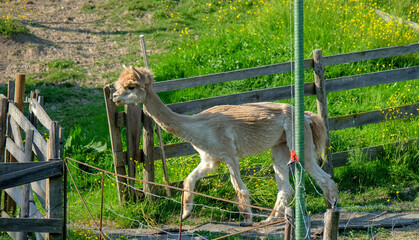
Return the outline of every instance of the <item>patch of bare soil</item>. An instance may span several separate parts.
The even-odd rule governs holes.
[[[343,211],[340,215],[339,228],[340,235],[339,239],[391,239],[414,240],[419,239],[419,212],[401,212],[397,213],[385,212],[364,213],[360,212],[347,212]],[[196,226],[183,225],[182,238],[191,239],[203,239],[208,238],[208,233],[219,233],[216,237],[228,234],[237,233],[241,231],[250,229],[253,227],[240,227],[239,222],[211,222]],[[153,229],[144,228],[119,230],[104,227],[104,230],[109,236],[118,237],[124,236],[130,239],[147,239],[151,240],[164,239],[178,239],[179,231],[178,233],[179,226],[173,225],[168,225]],[[243,233],[237,236],[246,239],[283,239],[285,227],[285,223],[284,223],[261,228]],[[324,214],[316,214],[311,217],[311,239],[323,239],[324,219]],[[349,237],[342,237],[351,230],[362,230],[366,233],[361,236]],[[386,234],[376,233],[376,229],[387,228]],[[210,236],[212,239],[215,235]]]
[[[113,25],[97,16],[94,12],[83,9],[86,3],[93,7],[101,1],[97,0],[34,0],[22,2],[16,5],[15,10],[33,21],[25,24],[30,29],[30,34],[17,34],[10,38],[4,36],[0,36],[0,83],[5,83],[7,80],[15,78],[16,73],[31,73],[42,72],[46,70],[46,63],[52,60],[59,59],[72,60],[79,66],[83,67],[92,82],[86,84],[101,85],[105,84],[102,75],[121,66],[117,60],[119,56],[124,55],[125,49],[109,37],[121,31],[120,27]],[[95,62],[109,60],[104,69],[103,64],[95,64]],[[0,9],[1,13],[8,9]],[[3,3],[0,7],[4,7]]]

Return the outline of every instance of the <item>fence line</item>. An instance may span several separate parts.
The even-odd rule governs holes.
[[[106,173],[115,176],[119,178],[124,178],[128,180],[132,180],[156,186],[168,188],[175,190],[177,190],[183,192],[188,192],[197,195],[216,200],[234,204],[238,205],[242,205],[246,207],[249,207],[272,212],[273,211],[278,212],[282,214],[286,214],[282,212],[281,211],[264,207],[251,205],[230,200],[220,198],[205,194],[188,190],[181,188],[165,184],[153,182],[141,179],[129,177],[130,176],[123,175],[116,173],[111,172],[88,164],[69,157],[66,157],[65,161],[70,160],[77,163]]]
[[[118,112],[115,104],[112,100],[112,90],[109,85],[104,87],[104,91],[108,114],[108,119],[115,166],[115,172],[125,176],[125,165],[130,169],[133,162],[142,162],[144,169],[143,178],[154,182],[154,161],[163,158],[160,148],[154,147],[153,134],[154,123],[149,121],[149,117],[144,114],[137,118],[135,122],[128,123],[129,112],[126,107],[125,112]],[[304,83],[304,96],[317,95],[318,106],[327,109],[326,93],[333,92],[411,80],[419,78],[419,66],[409,67],[365,74],[335,78],[327,80],[322,77],[320,81],[324,89],[320,89],[315,82]],[[294,86],[283,86],[273,88],[258,90],[179,103],[167,104],[170,109],[181,114],[195,114],[216,105],[229,104],[241,104],[245,103],[284,100],[291,97]],[[182,79],[177,79],[154,83],[155,92],[169,91],[218,83],[293,71],[292,62],[287,62],[271,65],[194,77]],[[390,47],[323,57],[320,50],[315,50],[317,59],[305,59],[305,68],[314,68],[315,78],[320,79],[319,69],[327,66],[375,59],[419,52],[419,42],[406,46]],[[417,103],[412,105],[402,106],[380,110],[330,118],[323,114],[322,117],[325,122],[329,123],[330,127],[328,131],[341,129],[403,118],[408,118],[418,116]],[[143,149],[132,160],[128,155],[139,148],[138,143],[130,144],[126,152],[122,149],[121,128],[130,124],[139,126],[143,123],[144,127],[143,134]],[[164,145],[167,158],[189,155],[197,153],[190,143],[182,143]],[[327,158],[332,156],[332,161],[327,161],[323,169],[333,176],[333,158],[337,154],[326,154]],[[396,109],[407,114],[388,117],[384,112]],[[127,142],[131,141],[130,138],[138,140],[141,136],[138,131],[127,137]],[[143,185],[146,192],[153,191],[148,183]],[[326,92],[321,97],[318,93],[322,91]],[[121,183],[121,189],[126,187]],[[320,96],[323,100],[319,101]]]
[[[201,99],[178,103],[168,104],[167,106],[175,112],[182,114],[194,114],[214,106],[233,103],[238,104],[257,102],[273,101],[289,99],[293,96],[294,86],[283,86],[279,87],[245,92],[216,97]],[[325,86],[327,90],[327,93],[339,91],[372,86],[403,81],[411,80],[419,78],[419,68],[418,66],[412,67],[358,75],[330,79],[325,81]],[[314,82],[304,83],[304,96],[310,96],[316,94]]]
[[[293,220],[285,213],[275,209],[271,209],[267,208],[238,202],[226,199],[224,199],[192,191],[164,184],[152,182],[145,180],[138,179],[127,176],[122,176],[117,173],[113,173],[111,172],[68,157],[66,157],[64,161],[65,163],[66,169],[69,173],[72,181],[82,202],[95,226],[99,233],[103,238],[106,238],[102,230],[95,221],[82,196],[76,184],[72,174],[67,163],[69,160],[82,165],[101,171],[102,177],[105,173],[111,175],[116,176],[116,179],[123,178],[127,180],[131,180],[149,184],[155,186],[165,187],[167,189],[172,189],[176,190],[181,191],[181,210],[180,217],[181,218],[183,209],[183,196],[184,192],[188,192],[197,195],[212,199],[229,203],[237,204],[248,207],[255,208],[272,212],[278,212],[284,215],[283,219],[277,220],[277,221],[261,225],[245,230],[232,234],[217,238],[220,239],[239,234],[261,228],[284,222],[289,222]],[[101,209],[101,215],[102,217],[103,202],[103,177],[102,178],[102,182]],[[181,238],[182,226],[182,219],[180,218],[179,234],[179,239]],[[102,218],[100,220],[100,226],[102,226]],[[125,180],[123,184],[126,185]],[[128,185],[126,187],[133,187]],[[153,192],[149,194],[154,195]]]
[[[257,67],[212,74],[186,78],[170,80],[155,83],[154,88],[156,92],[162,92],[176,90],[213,84],[250,78],[283,73],[294,71],[294,62],[287,62]],[[389,47],[349,53],[327,56],[323,57],[323,65],[326,66],[349,63],[376,59],[403,55],[417,53],[419,52],[419,42],[405,46],[401,46]],[[313,59],[306,59],[304,62],[304,69],[314,68]]]
[[[62,141],[62,129],[56,121],[51,121],[39,103],[41,99],[39,91],[31,92],[29,109],[30,115],[28,120],[23,114],[23,97],[25,81],[25,75],[17,74],[17,85],[13,81],[9,81],[9,98],[0,95],[1,138],[0,153],[6,152],[6,157],[1,159],[0,168],[0,190],[5,190],[4,207],[1,212],[0,225],[1,229],[8,232],[11,237],[18,239],[27,239],[28,232],[35,232],[36,239],[41,239],[45,237],[49,239],[62,239],[65,232],[65,208],[62,177],[63,171],[62,161],[60,160]],[[38,121],[42,124],[50,124],[44,126],[49,135],[49,139],[45,140],[36,127]],[[47,215],[43,216],[33,201],[35,193],[42,207]],[[19,219],[9,216],[10,212],[15,213],[18,205],[20,209]],[[39,161],[34,163],[35,155]],[[16,89],[12,90],[14,85]],[[9,100],[13,98],[14,102]]]
[[[419,115],[419,102],[414,104],[383,109],[374,111],[359,113],[348,115],[329,118],[329,124],[330,128],[329,131],[341,130],[343,129],[362,126],[370,124],[374,124],[387,121],[391,121],[415,117]],[[165,145],[165,153],[167,158],[178,157],[197,153],[190,143],[184,142],[180,142],[182,143],[177,143]],[[161,151],[159,147],[154,147],[153,154],[154,160],[158,160],[161,159]],[[338,152],[332,154],[332,158],[333,162],[337,161],[341,161],[344,152]],[[389,113],[395,114],[391,116],[388,116]]]

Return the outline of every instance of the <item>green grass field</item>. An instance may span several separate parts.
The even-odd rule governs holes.
[[[133,33],[145,35],[149,49],[155,50],[148,58],[156,80],[161,81],[291,61],[293,54],[293,16],[289,1],[275,0],[153,0],[145,1],[131,0],[122,2],[109,0],[93,8],[87,4],[82,10],[94,12]],[[331,1],[305,0],[304,40],[305,58],[311,58],[313,49],[322,48],[324,56],[330,55],[419,42],[419,33],[405,24],[397,21],[384,22],[376,13],[375,8],[409,21],[419,22],[419,3],[414,0],[397,1],[361,0],[335,0]],[[58,120],[65,129],[66,143],[64,157],[71,157],[113,171],[113,165],[104,103],[101,89],[94,89],[88,86],[73,86],[74,79],[88,78],[82,69],[70,60],[58,59],[47,63],[50,69],[41,75],[28,76],[29,81],[41,77],[43,84],[28,84],[27,91],[38,88],[45,97],[45,106],[53,119]],[[353,207],[357,210],[410,210],[419,204],[418,192],[419,186],[419,153],[417,145],[399,149],[388,148],[376,161],[366,162],[358,150],[351,158],[349,166],[335,169],[335,175],[342,198],[341,206]],[[414,103],[419,101],[419,80],[402,82],[338,92],[327,94],[329,117],[369,111]],[[114,214],[111,209],[119,214],[153,226],[159,223],[177,223],[179,213],[179,205],[170,200],[160,200],[154,203],[144,201],[122,207],[118,204],[115,183],[111,177],[105,180],[105,202],[109,207],[104,213],[106,224],[116,227],[139,227],[138,222],[122,218]],[[331,132],[332,152],[336,152],[417,138],[419,129],[418,117],[405,120],[400,120]],[[292,84],[292,79],[289,73],[169,92],[160,94],[165,104]],[[270,171],[271,160],[268,152],[261,155],[242,159],[241,169],[260,166],[261,170],[244,179],[252,195],[252,204],[273,207],[277,193],[275,181]],[[326,78],[330,78],[374,72],[419,65],[419,54],[403,56],[325,67]],[[72,166],[77,182],[95,217],[99,217],[100,189],[101,176],[94,171],[83,172]],[[183,180],[199,162],[199,155],[168,159],[169,179],[174,182]],[[92,224],[72,186],[69,193],[69,223],[92,228]],[[234,190],[227,179],[221,177],[203,181],[202,191],[210,195],[234,200]],[[137,56],[140,48],[137,40],[124,41],[124,34],[110,36],[122,44],[129,44],[128,53],[117,61],[125,64],[142,66],[143,60]],[[310,181],[306,181],[308,210],[313,213],[325,211],[327,202],[316,193]],[[194,213],[196,217],[195,221],[228,220],[231,214],[206,208],[197,207]],[[216,202],[196,196],[195,202],[224,209],[237,210],[235,206]],[[315,97],[306,97],[306,110],[316,111]],[[159,160],[156,164],[156,181],[163,183],[162,165]],[[164,133],[164,143],[173,143],[181,140]],[[305,82],[313,81],[312,69],[305,72]],[[106,76],[109,82],[116,81],[119,71]],[[227,167],[223,163],[215,174],[228,173]],[[105,68],[112,56],[98,63]],[[148,16],[151,20],[147,21],[137,16]],[[139,165],[138,174],[141,179],[142,169]],[[174,198],[180,200],[179,193]],[[75,239],[80,231],[76,230]],[[78,99],[83,99],[83,105]]]

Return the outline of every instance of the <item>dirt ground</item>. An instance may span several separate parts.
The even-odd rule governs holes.
[[[94,5],[100,1],[92,0],[87,1],[83,0],[30,0],[15,5],[16,12],[33,20],[24,25],[29,28],[31,34],[20,34],[10,37],[0,36],[0,83],[5,83],[10,79],[14,79],[17,73],[31,73],[42,72],[46,70],[46,63],[51,60],[60,59],[72,60],[79,66],[83,67],[86,71],[88,76],[93,74],[95,81],[87,84],[100,85],[104,85],[105,83],[101,76],[105,73],[121,67],[119,63],[110,61],[110,64],[106,67],[95,65],[95,62],[105,59],[116,59],[125,53],[125,48],[107,36],[113,35],[122,29],[118,26],[102,19],[93,13],[83,10],[84,3]],[[0,4],[2,14],[7,10],[4,4]]]
[[[342,211],[340,214],[339,229],[340,235],[339,239],[405,239],[412,240],[419,239],[419,212],[409,212],[401,213],[381,212],[367,213]],[[172,225],[168,226],[162,226],[158,229],[126,229],[122,230],[112,229],[103,229],[110,237],[119,237],[123,236],[129,239],[179,239],[179,234],[178,232],[179,226]],[[206,232],[217,233],[224,235],[250,229],[252,227],[240,227],[238,222],[230,222],[226,223],[220,222],[211,222],[196,226],[183,226],[182,239],[205,239],[195,234],[202,234]],[[285,223],[275,225],[250,231],[237,236],[239,236],[244,239],[283,239]],[[322,235],[324,226],[323,222],[324,214],[316,214],[311,217],[311,239],[323,239]],[[363,230],[364,233],[354,237],[345,237],[350,230]],[[386,234],[381,234],[376,232],[379,228],[383,228],[387,229]]]

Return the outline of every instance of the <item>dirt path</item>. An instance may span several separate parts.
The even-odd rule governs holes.
[[[343,211],[340,215],[339,230],[341,237],[338,239],[397,239],[414,240],[419,239],[419,212],[407,212],[403,213],[381,212],[366,213],[358,212],[347,212]],[[251,227],[240,227],[238,222],[211,222],[196,226],[183,225],[182,239],[201,239],[212,238],[245,230]],[[121,230],[104,228],[104,231],[112,238],[118,238],[139,239],[153,240],[166,239],[178,239],[178,225],[168,225],[162,226],[158,229],[149,229],[145,228],[133,229],[125,229]],[[250,231],[239,236],[245,239],[283,239],[285,224],[279,224]],[[323,229],[323,214],[316,214],[311,217],[311,233],[312,239],[322,239]],[[346,237],[351,230],[363,230],[364,233],[357,237]],[[386,228],[386,232],[376,232],[380,228]],[[208,236],[209,232],[219,235],[212,235]]]
[[[25,25],[30,29],[30,34],[20,34],[16,35],[11,38],[0,36],[0,67],[0,83],[4,83],[9,79],[13,78],[17,72],[30,73],[47,71],[46,63],[51,60],[60,59],[72,60],[79,66],[85,69],[87,76],[95,81],[86,82],[86,84],[101,85],[105,84],[102,75],[119,67],[119,63],[112,59],[116,59],[124,53],[125,49],[109,37],[121,30],[120,28],[103,19],[87,9],[94,6],[101,1],[95,0],[84,1],[82,0],[63,0],[59,1],[43,0],[34,0],[30,1],[21,1],[22,3],[15,5],[15,11],[22,15],[26,15],[28,19],[33,20]],[[98,62],[109,61],[105,69],[102,64],[94,64]],[[3,13],[7,10],[2,2],[0,11]]]

